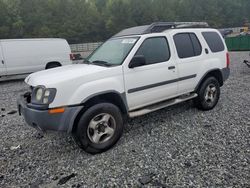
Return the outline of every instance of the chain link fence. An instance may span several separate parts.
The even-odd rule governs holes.
[[[97,48],[103,43],[101,42],[97,42],[95,43],[89,43],[75,44],[71,44],[70,46],[71,50],[73,53],[80,52],[91,52],[93,51]]]

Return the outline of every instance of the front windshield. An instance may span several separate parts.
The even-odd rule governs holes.
[[[124,60],[137,41],[138,39],[138,37],[133,37],[131,38],[121,38],[111,39],[107,41],[103,44],[92,54],[91,54],[87,60],[91,63],[110,65],[121,65]]]

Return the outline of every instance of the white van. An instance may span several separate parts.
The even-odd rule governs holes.
[[[70,58],[71,52],[69,45],[65,39],[47,38],[49,39],[8,39],[0,40],[0,81],[5,80],[11,78],[24,78],[28,74],[38,71],[42,70],[70,64],[72,63]]]

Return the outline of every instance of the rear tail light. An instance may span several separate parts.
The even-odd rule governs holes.
[[[229,68],[230,64],[230,57],[228,51],[226,55],[226,60],[227,68]]]
[[[70,60],[75,60],[75,56],[72,52],[70,55]]]

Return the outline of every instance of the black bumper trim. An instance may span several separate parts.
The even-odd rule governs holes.
[[[19,114],[23,116],[25,120],[26,123],[32,127],[44,131],[50,130],[53,131],[59,131],[68,132],[68,133],[72,131],[74,120],[77,115],[83,107],[82,106],[70,107],[65,107],[65,112],[60,114],[49,114],[48,110],[41,110],[35,109],[28,107],[27,103],[24,96],[20,96],[17,102]]]
[[[230,74],[230,68],[225,68],[221,69],[221,70],[223,78],[223,81],[225,81],[229,78]]]

